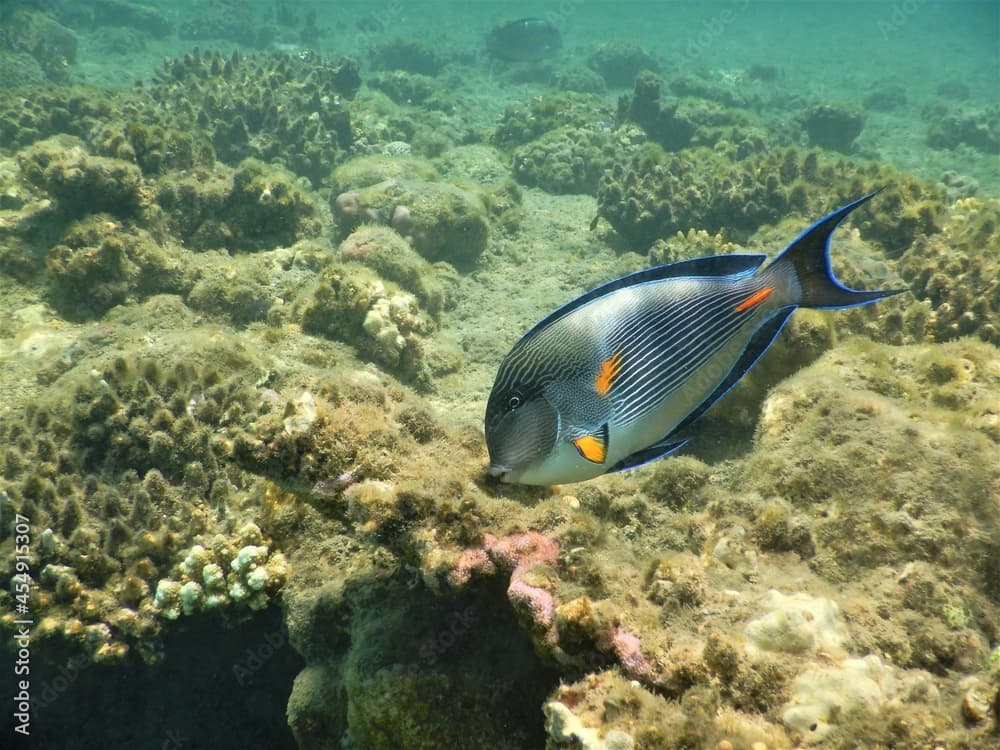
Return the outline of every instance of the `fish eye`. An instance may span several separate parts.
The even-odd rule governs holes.
[[[516,394],[510,396],[508,400],[508,407],[511,411],[515,409],[521,405],[521,397]]]

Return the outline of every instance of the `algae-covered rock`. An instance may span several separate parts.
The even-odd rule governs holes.
[[[761,603],[766,612],[748,624],[745,631],[752,647],[757,650],[796,653],[811,651],[822,651],[826,653],[842,653],[848,641],[847,628],[835,602],[803,593],[785,595],[776,590],[770,590]]]
[[[919,672],[901,673],[874,654],[861,659],[848,659],[836,665],[813,667],[803,672],[791,685],[792,697],[782,713],[782,721],[790,728],[801,734],[809,744],[817,743],[836,735],[836,727],[855,711],[878,712],[882,705],[892,700],[902,703],[917,700],[935,699],[938,692],[929,674]]]
[[[342,193],[353,191],[392,179],[415,179],[432,181],[440,178],[438,172],[430,162],[419,158],[402,155],[375,154],[356,157],[336,167],[331,174],[334,195],[330,197],[335,200],[336,196]]]
[[[314,220],[315,208],[311,194],[302,188],[291,173],[283,168],[248,159],[233,170],[224,167],[212,170],[171,173],[159,179],[156,186],[156,203],[166,211],[168,226],[193,249],[257,250],[292,244],[297,240],[314,234],[319,230]]]
[[[836,102],[814,105],[801,114],[800,119],[812,145],[849,154],[855,140],[860,134],[864,125],[864,116],[862,111],[855,106],[844,103]]]
[[[390,179],[332,197],[334,212],[342,229],[349,231],[363,221],[390,224],[413,245],[418,252],[429,261],[446,261],[463,270],[469,270],[486,247],[489,234],[488,210],[482,193],[472,185],[462,186],[444,182],[434,182],[417,179]]]
[[[631,41],[615,40],[598,46],[588,55],[587,62],[588,66],[601,75],[609,87],[620,88],[631,86],[637,75],[645,69],[656,73],[660,67],[659,61],[652,53]]]
[[[26,179],[45,190],[56,200],[61,211],[70,217],[90,213],[106,212],[123,217],[134,215],[140,207],[142,181],[140,172],[134,164],[122,160],[90,155],[81,140],[66,136],[57,136],[38,142],[18,153],[18,160],[22,173]]]
[[[1000,154],[1000,107],[994,106],[983,110],[939,113],[934,111],[928,128],[927,143],[934,148],[954,149],[963,144],[986,154]]]
[[[424,357],[424,341],[436,328],[431,316],[422,307],[414,295],[401,289],[393,282],[384,280],[368,267],[351,263],[330,265],[315,286],[297,302],[303,330],[308,333],[321,335],[354,346],[362,357],[373,360],[407,380],[424,385],[428,383],[429,373]]]
[[[782,498],[811,517],[816,553],[809,564],[820,574],[834,580],[846,580],[874,564],[899,565],[912,560],[930,560],[952,571],[963,584],[988,596],[997,596],[996,573],[1000,519],[989,492],[1000,476],[1000,440],[996,416],[1000,411],[1000,363],[995,346],[967,339],[944,346],[885,347],[857,340],[832,351],[774,389],[764,404],[756,438],[757,448],[741,469],[746,488]],[[893,498],[889,506],[879,498]]]
[[[384,750],[394,748],[433,749],[445,746],[465,750],[504,747],[519,750],[541,747],[544,735],[536,713],[552,683],[552,674],[538,663],[527,637],[519,631],[510,612],[496,611],[481,597],[461,597],[446,604],[419,588],[406,589],[403,581],[392,581],[381,571],[360,566],[356,571],[328,568],[328,578],[311,590],[293,589],[289,597],[291,642],[306,657],[307,667],[296,679],[288,707],[288,722],[301,746],[322,746],[332,738],[349,737],[352,746]],[[496,660],[501,653],[505,667],[498,669]]]
[[[445,303],[444,289],[434,273],[433,267],[425,260],[393,229],[381,225],[364,224],[354,231],[340,244],[339,253],[346,260],[358,262],[373,269],[383,278],[396,282],[404,289],[414,294],[430,315],[437,318],[443,310]]]
[[[50,283],[48,295],[54,308],[69,319],[84,319],[98,316],[113,306],[159,293],[181,293],[191,286],[192,281],[180,259],[178,249],[162,246],[146,231],[124,225],[105,214],[96,214],[71,225],[58,243],[47,254],[45,269]]]

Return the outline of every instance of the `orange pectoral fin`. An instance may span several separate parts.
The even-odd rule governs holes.
[[[593,463],[603,463],[607,456],[609,428],[605,423],[597,432],[590,434],[584,435],[572,441],[574,446],[583,458]]]
[[[735,312],[740,313],[753,308],[761,303],[769,297],[774,290],[774,287],[765,287],[754,293],[740,303],[735,308]]]
[[[617,377],[621,371],[622,363],[622,355],[616,351],[612,356],[601,362],[600,368],[594,383],[597,393],[602,396],[607,396]]]

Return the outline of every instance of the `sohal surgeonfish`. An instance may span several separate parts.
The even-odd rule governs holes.
[[[491,473],[505,482],[544,485],[574,482],[634,467],[673,453],[685,445],[684,431],[745,375],[770,346],[796,307],[835,309],[867,304],[905,290],[859,291],[846,288],[833,275],[829,261],[830,234],[849,213],[873,197],[873,192],[835,211],[806,230],[765,268],[763,254],[735,254],[692,259],[637,272],[601,285],[554,311],[528,331],[502,361],[488,400],[484,425]]]
[[[561,46],[561,36],[559,30],[549,21],[539,18],[524,18],[496,25],[487,36],[487,48],[492,55],[504,60],[518,62],[537,62],[555,53]]]

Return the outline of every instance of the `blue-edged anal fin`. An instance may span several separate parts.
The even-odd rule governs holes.
[[[613,466],[609,473],[633,468],[673,453],[682,448],[689,440],[678,437],[682,432],[696,421],[713,405],[738,383],[773,343],[795,308],[790,307],[779,311],[756,331],[741,355],[727,375],[717,387],[668,434],[652,445],[635,452]]]
[[[675,435],[691,425],[740,381],[770,347],[788,320],[795,308],[791,307],[780,310],[756,331],[741,355],[728,374],[714,391],[691,412],[672,430],[671,435]]]
[[[685,439],[677,441],[672,441],[666,438],[644,449],[634,452],[611,467],[606,473],[614,473],[634,468],[666,456],[679,450],[689,441]]]

